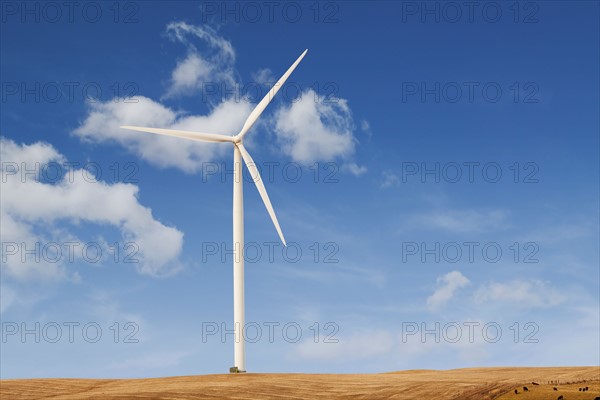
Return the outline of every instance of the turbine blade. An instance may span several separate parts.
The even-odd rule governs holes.
[[[276,94],[283,85],[290,75],[294,70],[307,53],[308,49],[306,49],[270,90],[257,106],[256,106],[247,119],[243,127],[237,137],[243,138]]]
[[[287,246],[286,242],[277,219],[275,212],[273,208],[259,172],[254,161],[243,145],[244,144],[238,143],[236,145],[240,151],[246,165],[255,183],[261,197],[284,246]]]
[[[162,135],[178,137],[193,140],[208,142],[233,142],[233,137],[224,135],[207,133],[201,133],[199,132],[176,130],[144,127],[130,126],[120,126],[120,128],[130,130],[153,133]]]

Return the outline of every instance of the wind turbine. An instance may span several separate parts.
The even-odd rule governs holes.
[[[243,195],[243,185],[241,159],[243,159],[250,173],[274,225],[284,246],[287,245],[270,200],[255,163],[243,144],[244,137],[291,74],[307,53],[308,49],[306,49],[268,92],[247,118],[240,132],[235,136],[187,131],[131,126],[120,126],[124,129],[146,132],[205,142],[215,142],[219,143],[226,142],[233,144],[234,154],[233,214],[233,251],[234,321],[235,336],[234,345],[234,367],[230,368],[230,372],[246,372],[245,353],[245,340],[243,333],[245,322],[244,287],[244,230]]]

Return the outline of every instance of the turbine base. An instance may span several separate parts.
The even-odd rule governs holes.
[[[246,371],[239,370],[239,368],[237,367],[230,367],[229,372],[232,373],[246,373]]]

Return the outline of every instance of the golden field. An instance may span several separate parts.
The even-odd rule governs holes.
[[[407,399],[429,400],[458,399],[462,400],[509,399],[531,400],[556,399],[562,394],[565,400],[593,400],[600,395],[600,367],[589,367],[515,368],[511,367],[459,369],[453,370],[415,370],[376,374],[268,374],[262,373],[228,374],[140,379],[32,379],[0,381],[0,399],[51,399],[55,400],[78,399],[286,399]],[[579,392],[578,387],[589,386],[589,391]],[[527,386],[529,391],[524,393],[521,386]],[[548,384],[549,381],[559,381],[559,384]],[[514,394],[515,387],[519,389],[519,395]],[[540,383],[535,387],[531,382]],[[555,385],[559,391],[553,391]]]

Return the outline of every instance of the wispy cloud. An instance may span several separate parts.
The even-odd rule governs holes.
[[[261,85],[266,84],[274,84],[277,80],[272,70],[268,68],[262,68],[252,73],[251,76],[254,82]]]
[[[456,292],[470,284],[470,282],[460,271],[453,271],[437,278],[437,282],[438,286],[432,295],[428,297],[426,302],[429,309],[433,311],[437,310],[443,307],[455,296]]]
[[[400,183],[400,179],[398,175],[393,172],[389,171],[383,171],[381,176],[381,180],[380,187],[383,188],[389,188],[397,185]]]
[[[361,131],[368,136],[369,139],[371,139],[373,135],[370,124],[368,121],[363,119],[360,124]]]
[[[475,301],[479,303],[505,303],[515,305],[521,308],[545,308],[555,306],[564,302],[568,298],[562,292],[548,283],[540,280],[514,280],[504,283],[494,282],[482,285],[474,294]]]
[[[170,38],[185,45],[187,49],[186,57],[178,61],[176,66],[172,72],[169,86],[166,93],[165,98],[192,94],[209,82],[215,84],[227,84],[231,90],[236,80],[234,67],[235,59],[235,51],[231,43],[222,37],[208,25],[191,25],[184,22],[172,22],[167,27],[167,33]],[[200,51],[194,42],[199,41],[204,45],[204,52]]]
[[[408,220],[408,227],[419,229],[438,229],[454,233],[479,233],[506,229],[509,225],[507,220],[508,212],[502,209],[494,209],[492,210],[455,210],[435,211],[414,216]]]

